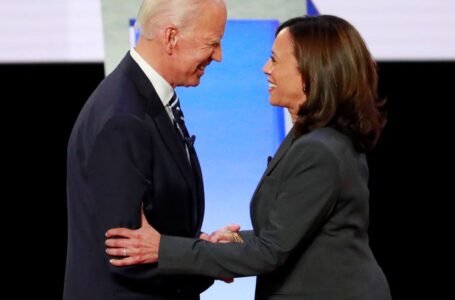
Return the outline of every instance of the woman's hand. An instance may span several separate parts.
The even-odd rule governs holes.
[[[240,225],[236,224],[229,224],[216,231],[213,232],[206,240],[211,242],[214,243],[226,243],[237,242],[239,241],[235,238],[239,237],[238,232],[240,229]]]

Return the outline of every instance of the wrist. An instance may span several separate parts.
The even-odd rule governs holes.
[[[238,243],[244,243],[244,239],[242,238],[238,232],[230,232],[231,236],[231,242]]]

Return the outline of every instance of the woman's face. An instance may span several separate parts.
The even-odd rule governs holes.
[[[293,121],[296,118],[300,105],[305,102],[306,98],[304,91],[303,80],[298,68],[298,62],[294,55],[293,40],[288,28],[284,28],[277,36],[272,47],[272,54],[264,66],[263,71],[268,77],[270,98],[269,99],[270,104],[274,106],[279,106],[287,108],[291,114]]]

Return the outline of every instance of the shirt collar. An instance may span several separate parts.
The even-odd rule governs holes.
[[[164,106],[166,107],[168,103],[174,94],[174,90],[170,84],[150,65],[146,62],[134,48],[131,47],[130,54],[134,61],[138,64],[140,68],[145,74],[152,84]]]

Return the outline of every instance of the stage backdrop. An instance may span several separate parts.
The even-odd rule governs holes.
[[[238,223],[245,229],[251,229],[249,207],[250,199],[260,178],[266,167],[268,156],[272,156],[285,135],[286,129],[285,123],[290,123],[289,114],[280,108],[271,107],[268,102],[268,83],[262,67],[270,56],[276,28],[279,23],[279,19],[248,19],[228,20],[222,42],[223,52],[223,63],[212,62],[197,88],[177,88],[190,133],[197,136],[195,145],[199,156],[204,177],[206,197],[206,207],[203,230],[207,232],[211,232],[229,223]],[[202,300],[218,299],[223,300],[247,300],[254,299],[255,277],[236,278],[234,283],[228,284],[218,281],[201,296]],[[275,11],[274,15],[286,19],[292,16],[302,15],[307,11],[304,1],[291,1],[287,7],[268,11]],[[255,13],[256,17],[264,17],[263,10],[245,9],[235,10],[234,2],[228,2],[230,14],[242,16]],[[129,30],[130,48],[134,45],[139,33],[134,25],[135,21],[132,17],[129,22]],[[106,61],[106,73],[110,70],[110,60],[108,55]],[[117,50],[107,47],[108,53],[114,54]],[[106,14],[118,14],[111,11]]]
[[[268,84],[265,76],[262,72],[262,66],[269,57],[275,31],[278,21],[254,21],[240,20],[236,21],[228,21],[223,42],[223,60],[221,64],[213,62],[207,69],[199,87],[195,88],[177,88],[190,132],[197,136],[195,145],[199,155],[203,171],[206,195],[206,211],[203,227],[204,231],[210,232],[229,223],[239,223],[243,229],[251,229],[249,209],[250,198],[266,166],[268,156],[273,154],[284,135],[283,113],[281,108],[271,107],[268,102]],[[255,277],[237,279],[229,285],[219,281],[202,295],[202,299],[250,300],[254,298]]]
[[[266,167],[268,157],[273,155],[285,135],[284,109],[270,106],[268,102],[268,82],[262,68],[270,56],[276,28],[279,24],[278,20],[228,20],[222,43],[223,51],[223,63],[214,62],[208,67],[197,88],[176,88],[190,133],[197,136],[195,146],[198,152],[204,177],[206,200],[206,210],[203,227],[203,231],[210,232],[230,223],[238,223],[245,229],[251,229],[249,207],[250,199],[260,178]],[[202,299],[253,299],[255,277],[236,279],[234,283],[229,285],[219,281],[202,295]],[[133,47],[139,35],[134,17],[130,21],[130,43]]]

